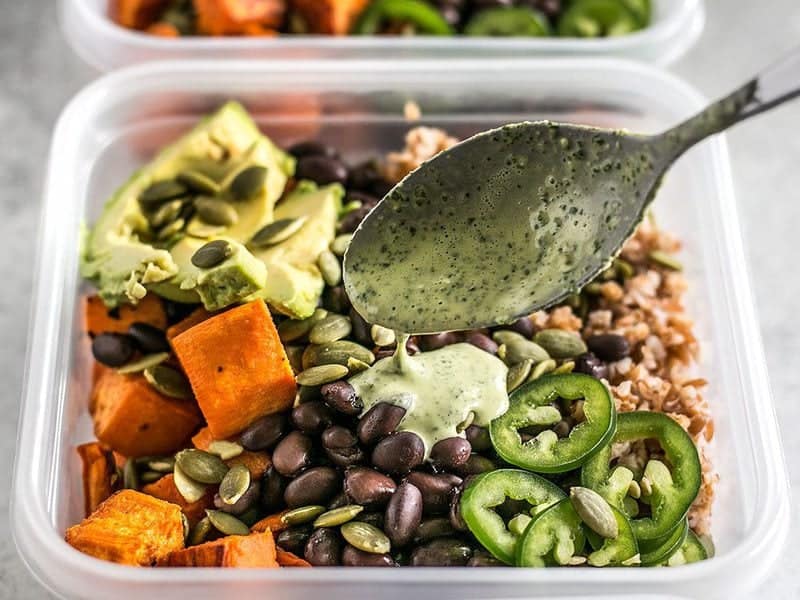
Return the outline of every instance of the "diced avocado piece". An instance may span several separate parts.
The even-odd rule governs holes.
[[[151,245],[152,232],[138,202],[139,194],[153,183],[174,178],[179,173],[186,170],[198,170],[219,181],[243,162],[267,166],[267,179],[261,193],[245,202],[235,203],[239,218],[237,223],[223,232],[224,237],[244,243],[263,225],[273,220],[273,208],[294,168],[294,159],[280,150],[258,130],[257,126],[241,105],[230,102],[203,120],[191,131],[163,150],[147,165],[135,173],[109,200],[91,232],[87,235],[81,253],[81,274],[96,284],[99,294],[108,306],[115,306],[124,302],[135,302],[145,295],[147,289],[157,289],[167,297],[180,296],[186,301],[197,301],[198,294],[186,293],[178,263],[171,251]]]
[[[295,319],[306,318],[312,314],[318,303],[324,287],[324,282],[317,266],[317,260],[321,252],[328,248],[336,233],[336,225],[345,190],[338,183],[318,188],[307,182],[302,183],[275,208],[275,220],[307,216],[307,220],[301,229],[288,239],[274,246],[262,249],[252,249],[254,255],[265,263],[268,273],[266,286],[254,296],[264,299],[277,310]]]

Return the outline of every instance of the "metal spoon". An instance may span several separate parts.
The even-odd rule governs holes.
[[[344,258],[344,285],[355,309],[368,321],[408,333],[428,333],[482,327],[505,323],[558,302],[579,290],[605,269],[641,220],[658,189],[661,178],[678,157],[701,140],[799,95],[800,49],[727,96],[676,127],[655,136],[545,121],[517,123],[477,134],[424,163],[395,186],[369,214],[354,235]]]

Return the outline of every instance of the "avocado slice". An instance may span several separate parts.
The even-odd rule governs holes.
[[[280,150],[259,131],[256,124],[241,105],[235,102],[228,102],[215,113],[205,118],[191,131],[163,150],[147,165],[135,173],[109,200],[91,232],[85,237],[81,259],[81,274],[96,284],[100,296],[109,307],[125,302],[135,303],[143,297],[148,288],[166,297],[185,302],[200,302],[208,291],[193,290],[189,282],[197,285],[201,279],[208,282],[210,277],[197,278],[190,268],[191,248],[195,247],[197,240],[184,236],[168,250],[154,246],[147,241],[149,225],[139,206],[138,197],[152,183],[173,178],[180,172],[190,169],[198,170],[219,181],[240,163],[263,165],[267,168],[266,183],[256,197],[234,204],[239,217],[236,224],[226,229],[221,235],[234,242],[245,243],[259,228],[273,220],[273,208],[294,169],[294,159]],[[252,262],[248,260],[246,247],[235,253],[247,273],[254,276]],[[234,302],[251,293],[252,283],[260,278],[246,277],[251,284],[243,286],[240,297],[230,293],[222,295]]]
[[[275,309],[295,319],[309,317],[317,306],[324,287],[324,282],[317,266],[317,260],[321,252],[328,248],[336,233],[336,225],[345,191],[341,185],[335,184],[319,187],[312,183],[304,181],[275,207],[275,220],[306,216],[307,220],[301,229],[288,239],[276,245],[263,249],[251,249],[254,255],[266,265],[268,275],[265,287],[254,294],[251,298],[263,298]]]

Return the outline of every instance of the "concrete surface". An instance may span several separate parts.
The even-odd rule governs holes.
[[[39,215],[39,201],[52,126],[65,102],[95,74],[76,57],[63,41],[52,0],[0,0],[0,127],[0,237],[5,251],[0,259],[0,411],[0,589],[1,599],[29,600],[51,597],[28,574],[15,552],[8,523],[8,502],[25,348],[31,284],[31,269]],[[800,102],[761,118],[758,124],[743,125],[729,135],[735,182],[777,410],[783,429],[785,451],[795,491],[800,489],[800,436],[796,435],[800,416],[800,333],[796,311],[800,296],[797,231],[800,226],[800,147]],[[672,69],[711,96],[722,94],[800,40],[800,5],[794,0],[759,2],[748,0],[707,0],[709,17],[702,40]],[[800,556],[794,543],[800,536],[800,520],[795,519],[791,541],[784,558],[753,598],[792,600],[800,598]]]

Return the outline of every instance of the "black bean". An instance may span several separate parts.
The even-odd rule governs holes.
[[[419,336],[419,344],[422,349],[426,351],[436,350],[459,341],[459,337],[457,334],[448,332],[449,333],[441,333],[429,335]]]
[[[330,287],[326,287],[323,293],[322,300],[322,304],[325,309],[340,314],[345,314],[351,309],[350,301],[345,291],[344,287],[340,285],[341,286]]]
[[[333,509],[342,507],[351,504],[346,494],[342,491],[335,496],[328,502],[327,507],[328,510],[333,510]]]
[[[168,342],[164,331],[147,323],[135,322],[129,328],[127,333],[141,352],[145,354],[152,354],[170,351],[170,346]]]
[[[173,325],[181,321],[187,317],[198,308],[199,305],[174,302],[165,299],[161,299],[166,315],[168,325]]]
[[[349,448],[356,445],[357,439],[353,432],[349,429],[340,425],[332,425],[324,430],[321,437],[322,443],[324,448],[338,449],[339,448]]]
[[[384,514],[380,512],[369,512],[367,513],[362,513],[358,515],[357,520],[371,525],[383,531],[385,522]]]
[[[379,164],[374,160],[369,160],[354,166],[350,171],[347,186],[349,190],[369,191],[374,184],[382,180],[379,168]]]
[[[370,445],[375,443],[384,437],[395,431],[406,412],[405,408],[384,402],[379,402],[369,409],[360,420],[357,427],[357,434],[360,441],[365,444]]]
[[[448,511],[452,495],[455,493],[456,488],[462,484],[462,479],[457,476],[445,473],[437,474],[433,474],[421,472],[411,472],[405,480],[419,488],[423,498],[423,506],[425,514],[442,514]]]
[[[534,326],[532,320],[528,317],[523,317],[509,325],[502,328],[514,331],[522,335],[528,339],[532,338],[534,331]]]
[[[439,2],[440,6],[437,8],[445,21],[452,27],[456,27],[461,23],[462,13],[460,8],[449,2]]]
[[[472,549],[466,543],[454,538],[437,538],[415,549],[411,557],[411,566],[465,566],[468,562],[472,555]]]
[[[609,374],[607,365],[592,353],[588,352],[580,355],[575,359],[575,363],[574,372],[583,373],[599,379],[607,379]]]
[[[119,367],[130,361],[135,351],[134,341],[127,335],[116,333],[100,333],[93,338],[91,347],[93,356],[96,360],[104,365],[111,367]]]
[[[342,552],[341,559],[342,565],[354,567],[395,567],[399,566],[389,554],[375,554],[362,551],[348,544],[347,544]]]
[[[425,448],[424,443],[418,435],[412,432],[397,432],[382,439],[375,447],[371,455],[372,464],[379,469],[388,473],[398,475],[406,474],[416,467],[422,464],[424,460]]]
[[[522,6],[527,6],[543,13],[547,16],[553,18],[559,16],[562,10],[562,0],[523,0],[518,4]]]
[[[630,344],[624,336],[612,333],[592,335],[586,339],[586,343],[590,351],[602,360],[609,362],[621,360],[630,354]]]
[[[497,469],[497,465],[489,458],[472,453],[466,463],[458,469],[458,472],[463,475],[474,475]]]
[[[423,504],[422,495],[419,489],[411,483],[406,481],[399,485],[389,501],[386,509],[384,531],[391,540],[393,547],[401,547],[406,545],[413,539],[414,534],[422,520]]]
[[[354,504],[369,505],[384,505],[396,491],[397,487],[394,481],[389,477],[373,469],[365,467],[354,467],[345,471],[344,490]]]
[[[318,140],[306,140],[294,144],[288,148],[288,152],[297,159],[309,156],[325,156],[333,158],[338,158],[339,154],[337,150],[332,146]]]
[[[297,429],[307,434],[313,435],[321,433],[324,429],[333,423],[333,413],[330,407],[321,401],[312,401],[298,405],[292,410],[291,417],[292,422]]]
[[[276,414],[267,415],[256,420],[241,433],[239,439],[240,444],[246,449],[252,451],[259,451],[271,448],[277,444],[288,428],[288,423],[284,413],[274,413]]]
[[[284,499],[288,507],[293,508],[310,505],[326,505],[341,489],[341,477],[338,471],[331,467],[321,466],[311,468],[301,473],[287,485],[284,494]]]
[[[352,327],[351,336],[357,342],[368,347],[372,346],[374,343],[371,336],[371,330],[370,326],[358,312],[351,308],[349,315]]]
[[[269,513],[276,512],[284,506],[283,496],[286,485],[286,480],[277,472],[273,466],[269,467],[262,481],[261,488],[261,507]]]
[[[453,527],[448,517],[436,517],[423,520],[418,527],[414,537],[415,544],[422,544],[436,538],[455,535],[456,531]]]
[[[348,201],[356,200],[362,203],[362,206],[350,212],[343,218],[339,224],[339,231],[343,233],[351,233],[355,231],[362,221],[378,202],[379,198],[370,195],[357,192],[350,192],[347,197]]]
[[[476,425],[470,425],[465,431],[465,435],[467,440],[470,444],[473,451],[479,452],[483,452],[492,448],[491,439],[488,428],[483,427]]]
[[[506,565],[487,552],[478,550],[474,552],[472,557],[467,563],[466,567],[501,567]]]
[[[346,468],[362,464],[366,462],[366,455],[361,447],[357,446],[343,448],[324,448],[325,453],[329,460],[335,465],[341,468]]]
[[[305,526],[294,527],[281,531],[276,538],[276,544],[283,549],[299,556],[303,555],[306,544],[312,533],[312,525],[303,525]]]
[[[280,474],[288,477],[293,476],[303,469],[311,465],[313,444],[311,439],[302,433],[297,431],[293,431],[275,446],[272,458],[273,464],[275,468]]]
[[[440,440],[431,448],[430,458],[435,467],[445,470],[456,470],[466,464],[471,454],[471,445],[469,441],[460,437],[452,437]]]
[[[498,344],[488,336],[480,332],[471,332],[466,335],[464,341],[472,345],[493,355],[497,355]]]
[[[361,400],[357,395],[352,385],[345,381],[336,381],[336,382],[325,384],[320,389],[321,395],[326,404],[335,410],[347,415],[353,416],[359,414],[363,408],[363,404]]]
[[[341,161],[327,156],[319,155],[311,155],[300,158],[297,162],[295,173],[295,177],[299,180],[305,179],[310,180],[320,185],[325,185],[333,183],[339,183],[343,184],[347,181],[348,172],[346,167]]]
[[[231,505],[224,502],[218,493],[215,494],[213,502],[216,508],[221,511],[234,515],[240,515],[246,512],[255,505],[259,498],[261,486],[259,481],[251,481],[250,485],[245,492],[237,502]]]
[[[471,4],[474,11],[478,11],[490,8],[505,7],[509,7],[514,5],[515,0],[472,0]]]
[[[341,557],[343,541],[336,529],[330,528],[318,528],[312,533],[307,542],[303,553],[306,560],[314,566],[338,566],[341,562]]]
[[[461,496],[467,484],[466,480],[462,485],[457,488],[451,499],[449,514],[449,522],[455,531],[467,531],[468,527],[461,514],[460,505]]]

